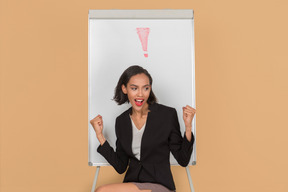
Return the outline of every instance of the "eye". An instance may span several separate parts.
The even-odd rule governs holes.
[[[149,90],[149,87],[146,87],[145,90]]]
[[[131,88],[134,92],[137,88],[134,87]]]

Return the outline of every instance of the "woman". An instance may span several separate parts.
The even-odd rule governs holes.
[[[114,168],[120,174],[124,173],[128,167],[123,183],[105,185],[100,187],[95,190],[97,192],[167,192],[175,191],[175,186],[170,168],[170,151],[181,166],[187,166],[190,160],[191,154],[193,149],[194,137],[192,133],[192,120],[195,114],[196,110],[189,106],[183,107],[183,118],[186,130],[183,138],[181,134],[176,109],[159,104],[152,90],[152,79],[150,75],[146,70],[139,66],[135,65],[126,69],[121,76],[115,89],[114,100],[120,105],[127,102],[131,104],[131,107],[116,118],[115,128],[117,137],[116,144],[116,151],[112,148],[102,134],[103,124],[102,116],[100,114],[90,121],[95,131],[100,144],[97,150]]]

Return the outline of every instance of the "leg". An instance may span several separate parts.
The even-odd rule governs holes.
[[[137,186],[135,184],[131,183],[121,183],[119,184],[110,184],[101,186],[96,189],[95,192],[151,192],[151,190],[139,190]]]

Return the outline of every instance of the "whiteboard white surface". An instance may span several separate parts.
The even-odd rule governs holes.
[[[182,117],[182,107],[187,105],[187,104],[195,108],[195,74],[194,41],[194,23],[192,10],[185,10],[183,15],[187,16],[187,11],[191,13],[192,17],[182,19],[180,10],[174,12],[177,19],[173,19],[173,11],[169,10],[153,10],[154,18],[145,19],[145,14],[151,17],[148,10],[119,10],[115,11],[123,18],[117,19],[117,14],[111,10],[105,12],[99,10],[101,17],[97,16],[98,10],[89,10],[89,16],[88,45],[89,53],[88,57],[89,63],[89,76],[88,80],[89,104],[89,112],[88,122],[100,113],[103,117],[104,129],[103,133],[110,145],[115,149],[116,136],[115,133],[115,118],[131,106],[127,104],[119,106],[112,99],[114,95],[114,90],[121,75],[125,69],[132,65],[139,65],[148,70],[153,79],[152,89],[158,99],[158,103],[176,108],[181,129],[182,137],[185,130],[184,123]],[[88,162],[90,166],[101,166],[110,164],[96,151],[99,144],[94,130],[89,122],[88,135]],[[143,51],[142,44],[136,30],[138,28],[150,28],[147,44],[147,52]],[[192,123],[192,129],[195,139],[190,165],[196,163],[196,115]],[[171,165],[179,165],[171,153],[170,159]],[[168,11],[169,18],[164,18]],[[144,53],[148,53],[148,57],[144,57]],[[141,18],[136,17],[141,14]],[[113,15],[110,19],[109,15]]]

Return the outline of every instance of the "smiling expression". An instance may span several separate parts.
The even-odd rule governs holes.
[[[149,84],[149,79],[144,73],[140,73],[142,74],[139,74],[132,76],[127,84],[127,86],[126,88],[123,84],[122,86],[122,90],[124,94],[127,94],[128,98],[129,101],[134,109],[138,111],[149,106],[146,105],[148,105],[147,101],[150,95],[151,87],[150,82]]]

